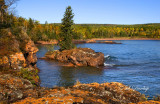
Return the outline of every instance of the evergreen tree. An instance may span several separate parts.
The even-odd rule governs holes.
[[[64,18],[62,20],[62,24],[60,29],[61,29],[60,37],[59,38],[59,42],[60,50],[63,50],[68,49],[66,50],[71,49],[74,47],[74,46],[72,42],[72,33],[73,35],[72,28],[73,23],[74,24],[73,20],[74,14],[72,12],[71,6],[68,6],[66,9],[64,16]]]
[[[28,28],[29,26],[29,31],[33,30],[31,29],[34,28],[34,19],[33,21],[30,17],[29,19],[28,26],[29,24]]]

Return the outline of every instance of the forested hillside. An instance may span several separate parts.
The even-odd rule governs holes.
[[[73,32],[72,31],[73,39],[81,39],[100,38],[104,38],[123,37],[127,37],[146,38],[160,38],[160,24],[158,23],[154,24],[150,23],[152,24],[144,24],[128,25],[124,25],[106,24],[75,24],[72,26]],[[41,24],[39,21],[31,19],[32,18],[27,19],[20,17],[15,16],[11,13],[8,13],[6,9],[8,6],[1,2],[0,19],[0,29],[5,28],[12,28],[14,34],[16,34],[17,31],[18,33],[17,27],[21,26],[25,28],[26,29],[28,34],[31,38],[31,39],[35,41],[42,40],[58,39],[61,32],[60,28],[61,26],[61,24],[57,23],[50,24],[46,22],[45,24]]]

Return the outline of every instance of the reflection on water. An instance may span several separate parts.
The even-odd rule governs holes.
[[[98,76],[103,73],[100,72],[102,71],[97,71],[96,67],[95,69],[93,69],[85,67],[77,67],[73,68],[69,67],[61,67],[60,72],[61,73],[60,76],[59,84],[57,85],[62,86],[69,86],[74,85],[77,80],[80,80],[80,82],[82,82],[86,83],[87,79],[86,81],[84,80],[89,78],[91,77]],[[86,77],[86,75],[84,75],[84,73],[88,75],[90,77]],[[84,78],[82,81],[81,78],[82,77]]]
[[[74,85],[75,81],[74,78],[75,80],[74,70],[69,68],[62,67],[60,70],[60,79],[58,83],[59,86],[65,86]],[[69,82],[69,83],[68,84],[68,82]]]
[[[100,68],[88,67],[69,67],[59,66],[57,62],[52,60],[48,61],[44,60],[38,60],[38,61],[37,65],[40,70],[39,77],[40,75],[41,82],[41,86],[47,87],[60,86],[70,86],[75,84],[76,80],[78,80],[82,83],[89,83],[96,82],[100,83],[109,82],[121,82],[141,92],[152,97],[153,96],[157,96],[155,95],[160,94],[160,61],[160,41],[150,41],[146,40],[142,41],[129,41],[125,40],[127,41],[117,41],[123,43],[121,44],[100,44],[96,43],[88,44],[78,44],[77,47],[86,47],[94,49],[97,52],[103,52],[105,56],[105,66]],[[44,55],[47,51],[47,47],[43,46],[38,46],[39,50],[37,54],[38,57],[44,57]],[[60,48],[58,46],[54,46],[55,50]],[[147,90],[144,89],[147,88]]]
[[[97,77],[103,75],[103,71],[102,69],[98,69],[93,67],[70,67],[58,66],[58,63],[54,61],[50,60],[46,61],[47,60],[39,60],[38,65],[38,66],[40,69],[41,70],[39,74],[41,81],[41,86],[47,87],[51,87],[50,88],[54,86],[71,86],[75,84],[77,80],[78,80],[83,83],[91,83],[96,79],[94,79],[97,75]],[[98,82],[98,79],[97,80]]]

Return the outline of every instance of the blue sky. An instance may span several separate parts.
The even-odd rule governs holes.
[[[69,5],[71,6],[75,15],[74,20],[75,23],[83,23],[90,24],[88,23],[105,24],[133,24],[154,23],[160,23],[160,0],[20,0],[17,4],[17,15],[24,17],[28,19],[30,17],[36,20],[40,21],[40,23],[45,23],[45,21],[48,21],[48,23],[60,23],[65,11],[65,8]]]

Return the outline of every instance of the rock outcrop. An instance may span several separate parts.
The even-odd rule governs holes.
[[[16,33],[16,36],[13,35],[9,29],[5,29],[1,30],[0,45],[0,67],[4,69],[10,69],[8,68],[15,69],[21,69],[23,67],[34,67],[36,64],[37,60],[36,53],[38,50],[38,49],[31,40],[28,36],[23,28],[19,28],[19,31],[17,35]]]
[[[25,28],[24,30],[21,26],[18,30],[19,31],[17,35],[17,39],[19,40],[20,45],[20,49],[23,53],[26,60],[27,65],[30,66],[35,66],[37,61],[37,58],[36,53],[38,50],[38,49],[35,45],[34,43],[27,34]]]
[[[96,43],[100,43],[111,44],[121,44],[123,43],[119,43],[112,41],[100,41]]]
[[[56,40],[53,40],[49,41],[37,41],[36,44],[48,45],[48,44],[52,45],[53,44],[58,44],[58,41]]]
[[[30,81],[27,80],[22,78],[16,77],[12,75],[8,74],[2,74],[4,75],[0,75],[0,101],[2,101],[11,102],[16,101],[23,98],[25,94],[24,92],[29,89],[33,88],[33,86]]]
[[[72,63],[73,65],[80,66],[92,66],[96,67],[104,65],[104,54],[100,52],[95,52],[94,50],[87,48],[78,48],[76,49],[67,50],[59,51],[59,50],[51,52],[47,52],[45,56],[48,59],[53,59],[61,62]]]
[[[14,69],[18,69],[22,67],[25,67],[26,65],[26,61],[23,54],[20,49],[19,47],[19,43],[16,39],[15,36],[13,36],[11,32],[9,31],[11,30],[5,29],[4,30],[0,30],[2,31],[0,32],[4,34],[1,34],[0,41],[0,66],[2,70],[2,68],[5,69],[11,68]]]
[[[16,103],[14,104],[31,103],[51,103],[49,104],[56,103],[54,104],[58,103],[62,104],[67,103],[75,104],[73,103],[90,104],[121,104],[136,103],[142,100],[144,96],[142,95],[138,92],[120,83],[116,82],[111,82],[113,83],[106,83],[100,84],[96,83],[86,84],[77,84],[72,87],[66,88],[60,87],[62,88],[57,88],[51,89],[44,95],[40,98],[39,99],[33,98],[27,98]],[[47,89],[46,91],[43,92],[47,92]]]
[[[9,29],[1,29],[0,31],[0,103],[4,103],[2,102],[1,101],[5,101],[3,102],[8,103],[16,101],[25,97],[28,96],[28,92],[25,91],[28,90],[33,90],[34,87],[39,85],[38,69],[36,68],[36,64],[37,60],[36,53],[38,50],[34,44],[34,43],[28,36],[23,28],[18,28],[17,31],[19,32],[15,32],[15,35],[13,35],[14,32]]]

